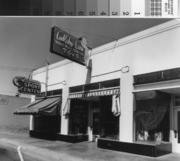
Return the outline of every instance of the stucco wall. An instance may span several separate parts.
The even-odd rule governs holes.
[[[87,70],[86,67],[66,60],[53,64],[49,66],[48,75],[48,85],[50,85],[48,88],[48,90],[58,89],[62,89],[63,87],[63,85],[61,84],[57,84],[55,84],[61,82],[63,81],[67,81],[68,85],[71,86],[80,85],[85,83],[86,79]],[[46,72],[45,68],[43,68],[35,72],[35,75],[33,75],[33,79],[37,80],[41,82],[46,82]],[[43,92],[45,89],[45,85],[43,84],[41,84],[42,90]],[[53,84],[57,85],[51,85]]]
[[[96,54],[93,56],[97,59],[93,62],[94,64],[94,71],[92,75],[95,75],[100,73],[114,71],[119,69],[126,65],[130,66],[132,71],[133,71],[133,75],[167,69],[180,67],[179,61],[180,55],[179,51],[180,51],[180,20],[174,20],[169,22],[168,22],[146,30],[133,35],[127,37],[116,42],[112,42],[111,44],[107,44],[98,48],[94,49],[93,53]]]
[[[28,130],[29,128],[29,116],[24,116],[14,115],[13,113],[16,109],[21,107],[29,103],[30,103],[30,99],[26,98],[15,97],[6,95],[0,95],[0,129],[14,131],[21,131]]]
[[[141,32],[132,35],[127,37],[96,48],[89,52],[91,53],[92,65],[91,79],[90,82],[96,82],[109,79],[120,78],[122,74],[120,71],[109,74],[106,73],[118,70],[125,66],[129,66],[131,69],[133,75],[155,71],[167,69],[180,67],[179,63],[180,55],[179,53],[180,49],[180,20],[172,20],[172,21],[165,23]],[[73,62],[66,60],[50,65],[49,69],[49,79],[48,83],[51,84],[63,81],[64,80],[68,81],[69,86],[73,86],[83,84],[85,84],[87,77],[87,68],[83,66]],[[45,73],[41,73],[45,70],[44,69],[40,69],[36,71],[35,70],[33,78],[45,82]],[[62,88],[62,85],[61,85],[48,87],[51,88]],[[104,73],[106,75],[100,75]]]

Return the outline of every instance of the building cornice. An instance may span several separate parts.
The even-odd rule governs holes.
[[[161,24],[139,32],[126,37],[112,42],[106,44],[93,49],[88,51],[91,53],[91,57],[93,57],[93,56],[109,50],[111,50],[115,48],[130,44],[130,43],[134,42],[151,37],[161,33],[175,29],[180,27],[180,20],[174,19],[176,20],[169,21],[165,23]],[[49,70],[72,63],[73,63],[72,61],[68,60],[62,60],[62,61],[49,65]],[[41,73],[44,72],[45,72],[46,68],[44,67],[39,69],[35,71],[34,71],[32,75],[36,75]]]
[[[123,46],[131,43],[134,42],[151,37],[161,33],[163,33],[167,31],[175,29],[180,27],[180,20],[172,20],[167,22],[150,28],[139,32],[126,37],[109,43],[93,49],[92,52],[92,56],[94,55],[101,54],[99,53],[114,49],[115,48]]]

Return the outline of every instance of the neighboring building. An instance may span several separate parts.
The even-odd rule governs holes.
[[[25,116],[18,117],[18,116],[12,114],[18,108],[22,106],[26,105],[30,103],[30,98],[16,97],[17,96],[3,95],[1,93],[0,98],[0,129],[2,130],[6,130],[14,132],[23,132],[28,131],[29,123],[29,117]]]
[[[174,20],[154,27],[113,42],[104,45],[89,51],[91,58],[89,63],[92,68],[88,68],[71,61],[66,60],[53,64],[48,67],[48,73],[46,67],[33,72],[33,79],[42,82],[42,95],[32,99],[36,103],[32,103],[32,107],[20,109],[15,112],[18,114],[24,114],[31,115],[30,122],[30,134],[33,136],[53,136],[61,140],[75,142],[88,139],[90,141],[98,140],[98,147],[129,152],[151,156],[157,156],[172,152],[180,153],[180,61],[180,20]],[[45,86],[46,78],[48,78],[48,90],[46,98],[40,99],[45,93]]]

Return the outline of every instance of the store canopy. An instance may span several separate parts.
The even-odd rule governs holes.
[[[45,115],[49,116],[60,115],[60,110],[61,98],[57,97],[53,97],[55,98],[45,98],[37,100],[16,110],[14,113],[14,114],[25,115]]]
[[[117,87],[115,88],[105,89],[95,90],[86,92],[82,91],[84,92],[70,93],[69,97],[70,99],[81,98],[93,97],[106,96],[114,95],[118,95],[120,94],[120,90],[118,86],[118,89]]]

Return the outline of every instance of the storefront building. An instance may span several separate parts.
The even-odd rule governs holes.
[[[46,88],[51,95],[51,99],[57,97],[56,103],[60,106],[59,114],[57,118],[51,116],[52,121],[42,121],[43,129],[37,126],[42,115],[36,111],[36,115],[29,113],[31,115],[30,124],[30,130],[31,134],[45,133],[58,135],[60,140],[76,142],[86,140],[93,141],[97,141],[97,147],[127,152],[155,157],[172,152],[180,153],[180,80],[180,65],[179,61],[180,55],[180,48],[179,44],[180,40],[180,22],[176,19],[163,24],[143,31],[99,47],[89,51],[90,58],[89,63],[89,67],[83,66],[72,61],[66,60],[50,65],[47,67],[36,70],[33,74],[33,79],[42,82],[42,95]],[[57,90],[62,91],[57,95],[52,93]],[[48,72],[48,83],[46,87],[43,83],[46,82]],[[32,101],[38,98],[33,97]]]

